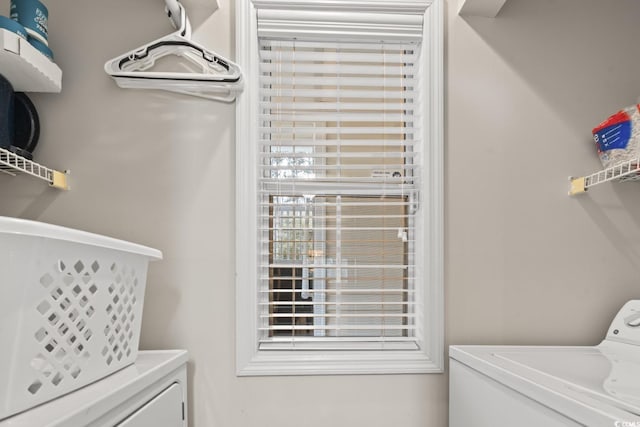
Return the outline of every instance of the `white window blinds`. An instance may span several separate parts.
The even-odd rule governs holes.
[[[420,193],[420,163],[421,142],[418,56],[421,42],[403,31],[385,39],[329,41],[322,37],[295,40],[278,37],[259,20],[259,151],[258,214],[259,244],[258,330],[261,349],[416,349],[423,333],[417,325],[422,324],[420,287],[416,286],[416,242]]]

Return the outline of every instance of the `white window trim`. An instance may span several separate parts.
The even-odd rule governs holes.
[[[258,52],[256,10],[251,0],[236,0],[236,62],[242,67],[245,78],[245,91],[237,97],[236,107],[236,371],[238,376],[271,375],[369,374],[402,373],[441,373],[444,366],[443,227],[443,151],[443,0],[405,0],[398,2],[375,0],[254,0],[262,7],[300,7],[330,10],[365,10],[391,13],[400,11],[410,13],[428,7],[424,16],[424,40],[422,44],[423,66],[429,70],[430,80],[429,93],[422,89],[424,119],[425,156],[423,163],[429,175],[424,177],[424,194],[431,195],[422,199],[425,240],[424,278],[430,285],[424,287],[424,318],[425,344],[421,350],[395,351],[292,351],[258,350],[257,269],[258,262],[257,183],[257,151],[253,145],[258,139]]]

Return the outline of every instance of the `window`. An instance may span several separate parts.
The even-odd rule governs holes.
[[[238,101],[237,158],[237,238],[237,358],[239,375],[348,373],[439,372],[442,368],[442,195],[441,2],[411,0],[386,11],[384,3],[345,0],[337,6],[317,0],[296,6],[290,0],[239,0],[239,51],[248,87]]]

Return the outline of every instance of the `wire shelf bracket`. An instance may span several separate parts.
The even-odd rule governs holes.
[[[63,190],[69,190],[68,171],[62,172],[48,168],[38,163],[34,162],[5,149],[0,148],[0,172],[14,176],[18,174],[26,174],[48,182],[51,187]]]
[[[613,181],[623,182],[640,180],[640,158],[636,158],[624,162],[589,175],[581,177],[569,177],[570,185],[568,194],[571,196],[584,193],[590,188],[603,183]]]

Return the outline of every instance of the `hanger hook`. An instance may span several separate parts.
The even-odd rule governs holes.
[[[174,28],[179,29],[181,26],[181,16],[183,12],[181,6],[177,0],[165,0],[166,5],[165,10],[167,14],[171,21]]]

